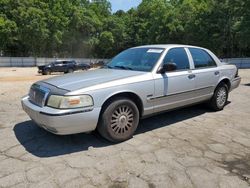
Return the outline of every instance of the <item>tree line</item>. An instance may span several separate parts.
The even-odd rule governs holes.
[[[147,44],[158,44],[175,43],[186,44],[202,46],[210,49],[221,57],[243,57],[250,56],[250,0],[143,0],[137,8],[133,8],[126,12],[120,10],[114,13],[111,10],[111,4],[106,0],[4,0],[0,0],[0,51],[2,56],[69,57],[88,57],[109,58],[121,51],[130,47]]]

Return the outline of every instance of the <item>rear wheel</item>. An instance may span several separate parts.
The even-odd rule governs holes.
[[[71,68],[69,69],[68,69],[67,73],[73,73],[75,71]]]
[[[226,84],[224,83],[222,83],[218,85],[215,91],[213,96],[210,101],[210,106],[213,110],[218,111],[223,110],[223,109],[227,102],[228,96],[228,88]]]
[[[97,129],[100,134],[105,138],[112,142],[121,142],[126,140],[132,137],[138,125],[139,121],[139,112],[137,107],[134,102],[128,99],[118,99],[108,104],[101,115]]]

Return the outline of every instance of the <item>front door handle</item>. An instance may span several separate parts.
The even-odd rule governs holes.
[[[191,74],[187,77],[190,79],[192,79],[196,77],[194,74]]]

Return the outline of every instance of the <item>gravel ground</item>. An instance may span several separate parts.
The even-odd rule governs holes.
[[[0,68],[0,187],[113,187],[132,187],[136,188],[145,187],[199,187],[206,188],[219,187],[223,188],[250,187],[250,70],[239,70],[243,79],[240,87],[230,94],[228,105],[220,112],[213,112],[201,105],[165,113],[142,121],[135,136],[128,141],[118,144],[111,144],[95,133],[66,136],[57,136],[47,132],[35,125],[21,109],[20,100],[23,95],[27,94],[29,87],[34,82],[50,76],[38,76],[35,68]]]

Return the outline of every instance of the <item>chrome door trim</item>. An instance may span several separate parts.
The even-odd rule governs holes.
[[[209,87],[204,87],[192,90],[186,91],[175,93],[170,94],[166,95],[164,95],[153,97],[148,97],[147,100],[149,101],[153,101],[158,99],[162,99],[166,97],[177,95],[183,94],[191,92],[193,92],[205,89],[214,88],[214,86],[207,86]]]

